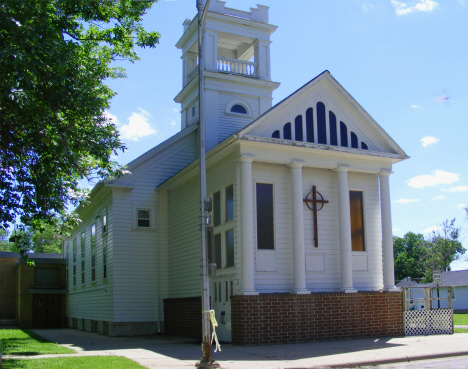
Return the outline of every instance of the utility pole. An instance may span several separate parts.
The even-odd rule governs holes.
[[[199,130],[200,152],[199,156],[200,174],[200,220],[201,242],[201,264],[202,286],[202,294],[201,298],[202,302],[202,347],[203,357],[196,365],[201,368],[219,368],[219,364],[215,363],[211,353],[210,306],[209,282],[206,239],[207,233],[207,218],[206,179],[205,138],[204,103],[204,82],[203,49],[202,51],[205,15],[209,8],[210,0],[201,0],[197,0],[198,20],[198,60],[199,88]]]

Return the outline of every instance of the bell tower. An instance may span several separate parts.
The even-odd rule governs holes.
[[[206,16],[203,46],[204,57],[205,97],[206,147],[208,151],[237,131],[249,124],[272,106],[272,93],[280,84],[271,81],[270,56],[270,35],[278,28],[268,23],[268,7],[259,5],[248,12],[225,7],[225,1],[212,0]],[[198,36],[198,19],[196,15],[192,21],[187,19],[183,24],[184,33],[176,45],[182,52],[183,69],[182,67],[182,89],[174,100],[181,104],[181,130],[198,122]]]

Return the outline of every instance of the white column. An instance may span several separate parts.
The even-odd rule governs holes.
[[[382,248],[383,270],[383,275],[384,291],[399,291],[399,288],[395,287],[394,272],[393,241],[392,231],[391,210],[390,192],[389,181],[389,176],[392,172],[388,171],[379,173],[380,191],[382,238]]]
[[[204,35],[203,52],[203,61],[205,68],[205,70],[210,71],[217,72],[217,32],[205,31]]]
[[[254,203],[252,187],[252,163],[253,159],[248,157],[240,157],[239,160],[240,164],[241,184],[240,188],[241,196],[241,263],[242,291],[243,295],[254,295],[258,294],[255,289],[255,285],[254,280],[255,276],[254,253],[253,230],[253,203]]]
[[[260,40],[256,40],[253,45],[254,47],[254,60],[257,64],[257,76],[260,80],[264,80],[271,81],[270,64],[270,45],[271,41]]]
[[[306,290],[305,260],[304,237],[303,195],[302,184],[302,164],[295,162],[288,165],[291,169],[292,218],[293,238],[293,259],[294,287],[292,293],[297,294],[308,294],[311,292]]]
[[[347,173],[349,168],[340,167],[336,169],[338,180],[338,196],[339,218],[340,254],[341,278],[341,290],[346,293],[352,293],[357,292],[353,287],[352,264],[351,224],[350,215],[350,206],[348,182]]]

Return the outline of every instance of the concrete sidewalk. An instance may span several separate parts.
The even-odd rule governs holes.
[[[448,335],[363,339],[267,346],[243,347],[226,344],[221,345],[222,351],[213,355],[224,369],[244,368],[309,368],[340,367],[358,365],[372,365],[410,361],[433,358],[468,355],[468,334]],[[123,356],[133,360],[148,368],[193,368],[195,363],[201,356],[201,348],[198,342],[176,337],[161,336],[118,338],[108,337],[70,329],[56,329],[52,330],[35,330],[35,332],[51,341],[73,349],[81,356],[112,355]],[[67,355],[41,355],[36,357],[65,356]],[[4,359],[13,358],[5,355]]]

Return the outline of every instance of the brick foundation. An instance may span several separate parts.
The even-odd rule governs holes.
[[[201,298],[199,297],[194,297],[190,298],[184,298],[164,299],[164,321],[165,333],[169,335],[175,335],[194,338],[201,340],[202,335]]]
[[[274,294],[269,294],[254,296],[232,296],[232,343],[239,345],[262,345],[347,339],[355,338],[404,335],[402,293],[370,292],[361,292],[352,294],[336,293],[316,293],[308,295]]]

